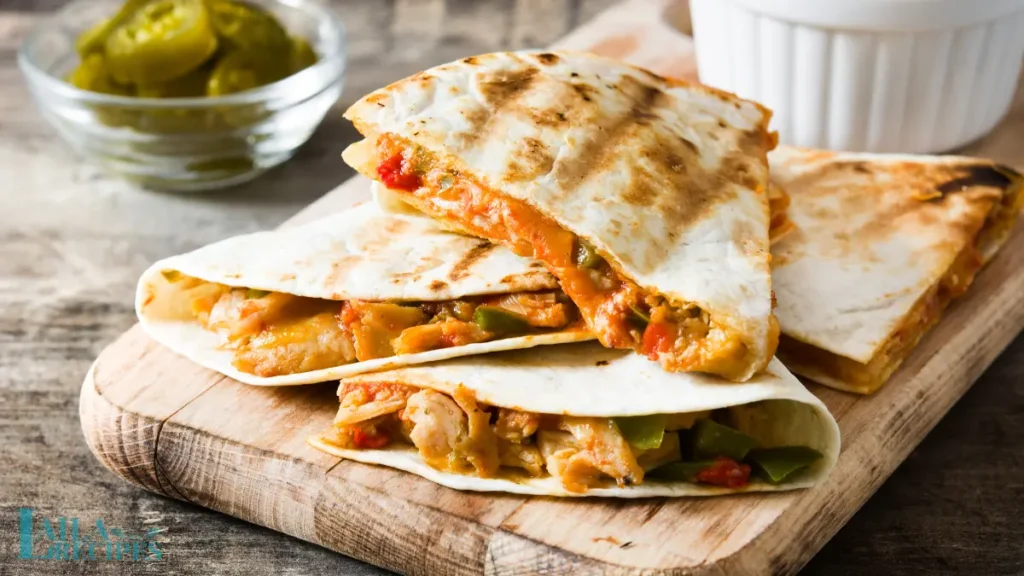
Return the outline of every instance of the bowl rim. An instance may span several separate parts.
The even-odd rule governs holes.
[[[139,109],[180,108],[195,109],[213,106],[228,106],[249,105],[274,99],[285,94],[294,94],[287,86],[322,73],[329,77],[315,92],[319,92],[342,77],[345,71],[346,54],[345,49],[347,36],[343,22],[323,4],[315,0],[270,0],[276,3],[310,12],[320,22],[325,22],[330,26],[332,42],[327,53],[321,55],[317,63],[278,81],[246,91],[220,96],[181,97],[171,98],[149,98],[106,94],[81,89],[41,69],[28,54],[29,47],[36,44],[40,35],[55,21],[58,16],[76,5],[91,3],[92,0],[73,0],[34,25],[19,47],[17,56],[19,68],[30,81],[39,83],[48,92],[83,103]],[[303,90],[303,95],[313,91]]]

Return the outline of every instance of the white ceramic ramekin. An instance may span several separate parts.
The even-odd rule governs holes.
[[[964,144],[987,134],[1007,112],[1017,87],[1024,53],[1024,0],[690,0],[699,74],[703,82],[763,103],[774,111],[773,125],[784,144],[854,151],[922,153],[944,151]]]

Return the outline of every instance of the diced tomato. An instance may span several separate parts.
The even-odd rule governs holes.
[[[347,327],[359,321],[360,316],[351,303],[346,301],[342,306],[340,317],[343,325],[347,326]]]
[[[380,162],[377,168],[377,172],[381,181],[387,188],[391,189],[407,191],[414,191],[422,186],[422,179],[421,175],[415,172],[401,153],[394,153]]]
[[[745,464],[741,464],[730,458],[726,457],[717,457],[713,465],[697,474],[696,479],[700,482],[713,485],[734,488],[742,487],[748,484],[751,470],[750,466]]]
[[[643,354],[652,359],[657,360],[659,352],[666,352],[671,350],[673,344],[676,336],[674,327],[670,324],[661,322],[653,322],[648,325],[643,334],[642,347]]]
[[[354,428],[352,434],[352,441],[355,447],[362,449],[377,449],[382,448],[388,444],[390,438],[385,434],[365,431],[359,428]]]

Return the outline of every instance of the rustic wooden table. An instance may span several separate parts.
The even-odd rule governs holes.
[[[377,574],[379,569],[286,536],[131,487],[103,469],[87,449],[79,428],[77,404],[81,378],[98,351],[135,321],[131,303],[135,279],[149,262],[228,236],[273,227],[351,175],[337,156],[355,132],[334,112],[294,160],[246,187],[192,198],[143,191],[110,177],[76,157],[33,109],[16,66],[16,49],[31,24],[63,0],[1,0],[0,5],[0,517],[0,574]],[[804,570],[805,574],[921,573],[1024,574],[1024,364],[1024,337],[1019,338],[855,517]],[[351,56],[343,105],[364,92],[432,64],[471,54],[506,48],[546,45],[614,0],[338,0],[334,5],[349,26]],[[135,531],[150,525],[166,526],[166,557],[160,563],[48,562],[18,560],[18,512],[22,507],[33,507],[38,515],[72,517]],[[983,147],[995,142],[1024,144],[1020,128],[996,131]]]

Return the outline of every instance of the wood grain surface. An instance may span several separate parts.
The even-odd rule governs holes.
[[[0,574],[376,574],[379,570],[305,542],[130,486],[104,470],[91,456],[77,423],[80,382],[94,356],[135,321],[130,305],[135,279],[150,261],[231,235],[271,227],[345,180],[350,173],[336,155],[355,135],[334,113],[295,159],[248,186],[195,199],[144,192],[111,178],[72,155],[31,106],[15,65],[15,49],[31,24],[61,1],[3,0],[0,9],[0,251]],[[808,574],[921,573],[1018,574],[1024,571],[1023,458],[1019,440],[1024,434],[1024,338],[1018,338],[869,502],[803,571]],[[350,0],[334,4],[350,28],[353,56],[342,106],[362,92],[424,66],[467,54],[514,45],[511,34],[481,38],[481,31],[518,30],[520,41],[545,45],[610,1],[536,2],[459,2]],[[17,562],[16,509],[34,506],[40,515],[73,517],[136,529],[150,523],[166,527],[167,558],[159,564]],[[1010,118],[995,133],[964,150],[1024,167],[1024,92],[1019,92]],[[429,35],[413,25],[424,14],[435,14],[460,12],[459,28],[437,24]],[[527,5],[561,5],[562,19],[523,9]],[[153,422],[121,422],[145,443]],[[409,33],[394,39],[402,21]],[[548,36],[523,40],[538,29]],[[565,29],[552,31],[552,22],[564,22]]]

